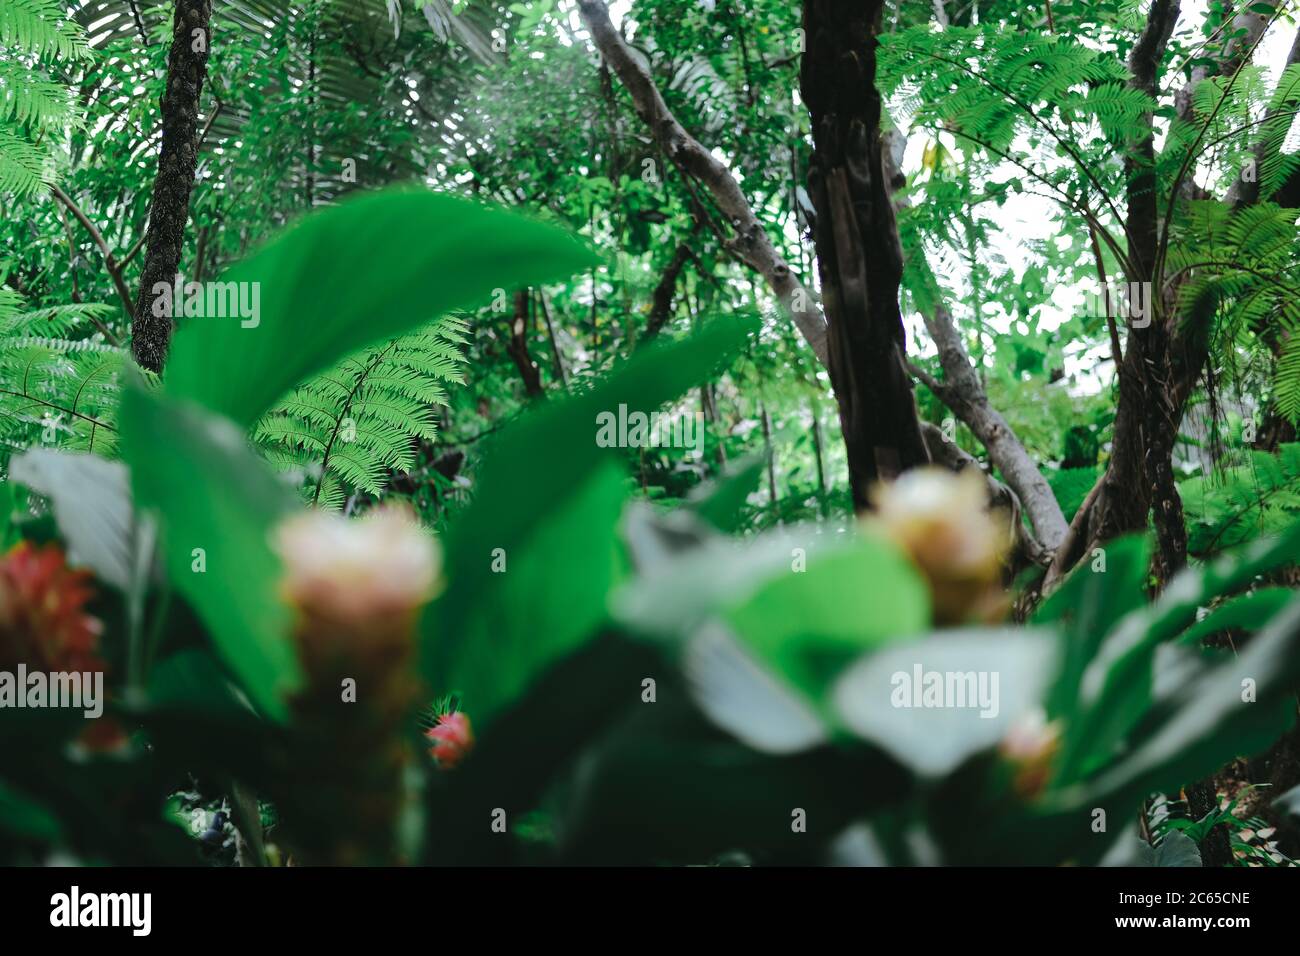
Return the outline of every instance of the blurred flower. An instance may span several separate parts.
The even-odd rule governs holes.
[[[105,666],[97,655],[102,622],[85,612],[85,606],[94,596],[89,572],[69,569],[62,550],[53,543],[40,548],[21,541],[0,560],[0,668],[10,668],[19,663],[44,671],[101,671]]]
[[[101,620],[85,612],[85,606],[96,596],[89,571],[69,569],[62,549],[54,543],[39,547],[21,541],[0,559],[0,669],[10,670],[20,663],[42,672],[104,672],[107,666],[99,656],[99,641],[103,628]],[[87,751],[100,753],[121,750],[129,743],[121,726],[111,716],[91,720],[77,741]]]
[[[957,624],[975,617],[985,620],[998,615],[1004,607],[999,586],[1004,563],[1013,541],[1007,517],[989,510],[985,478],[975,468],[956,473],[938,468],[911,469],[891,483],[878,485],[872,493],[876,511],[863,520],[903,549],[926,578],[931,588],[936,624]]]
[[[473,747],[474,741],[470,719],[462,712],[453,712],[439,716],[437,723],[425,732],[425,736],[436,743],[429,750],[430,755],[437,759],[441,769],[451,769],[457,766]]]
[[[1032,799],[1044,790],[1051,777],[1052,765],[1060,745],[1061,727],[1058,721],[1048,723],[1044,711],[1039,708],[1022,715],[1013,722],[999,746],[999,754],[1014,767],[1013,788],[1023,799]]]
[[[405,772],[413,754],[406,731],[422,690],[415,669],[416,625],[420,608],[435,595],[439,574],[439,551],[435,539],[423,531],[408,510],[383,507],[357,520],[317,511],[294,514],[273,531],[273,543],[284,563],[281,593],[296,613],[293,637],[307,681],[292,701],[296,742],[285,778],[291,782],[278,800],[285,808],[285,839],[296,855],[306,862],[339,865],[392,863],[395,859],[397,823],[406,801]],[[334,820],[328,827],[308,822]]]
[[[440,569],[440,553],[435,539],[421,530],[411,511],[391,506],[379,508],[360,519],[351,520],[315,509],[296,514],[276,528],[275,545],[286,566],[281,590],[292,604],[343,622],[363,623],[372,616],[411,613],[434,596]]]

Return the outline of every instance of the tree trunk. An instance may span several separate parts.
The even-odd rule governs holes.
[[[516,292],[514,296],[514,311],[511,321],[510,336],[507,351],[514,362],[524,383],[526,395],[531,398],[541,395],[543,391],[539,368],[530,355],[528,347],[528,336],[530,329],[529,303],[531,298],[529,290],[525,288]]]
[[[881,102],[874,84],[876,36],[884,0],[849,5],[831,0],[807,0],[803,12],[807,49],[802,61],[801,93],[810,112],[814,146],[809,172],[809,190],[816,213],[814,235],[828,329],[827,366],[838,402],[855,508],[866,509],[871,484],[893,478],[906,469],[929,462],[905,360],[905,333],[898,302],[902,257],[889,187],[882,169],[880,130]]]
[[[211,43],[210,26],[211,0],[177,0],[173,23],[173,40],[169,55],[166,89],[161,99],[162,135],[158,170],[151,201],[142,275],[132,323],[132,352],[139,365],[156,373],[161,371],[175,324],[171,309],[158,300],[153,291],[158,283],[172,286],[179,269],[196,168],[199,139],[199,105]]]
[[[554,327],[546,300],[544,291],[539,287],[536,291],[537,305],[541,310],[553,356],[556,373],[562,387],[567,389],[568,385],[567,373],[555,333]]]
[[[684,242],[678,245],[673,256],[653,291],[651,308],[647,321],[645,333],[645,341],[649,341],[660,332],[671,316],[677,281],[686,263],[690,257],[690,247]]]

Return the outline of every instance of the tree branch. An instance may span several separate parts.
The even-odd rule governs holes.
[[[669,160],[686,176],[697,181],[707,189],[717,207],[728,219],[734,235],[727,242],[728,249],[761,275],[784,307],[790,312],[798,328],[824,366],[827,360],[826,323],[814,297],[778,252],[729,169],[683,127],[666,104],[646,66],[637,59],[610,20],[607,5],[599,0],[578,0],[580,13],[600,54],[613,69],[629,93],[636,110]]]
[[[1041,546],[1054,552],[1066,535],[1067,524],[1058,502],[1035,462],[1003,416],[992,405],[969,356],[953,317],[942,301],[938,286],[928,265],[923,259],[912,263],[912,274],[921,276],[926,288],[913,298],[934,303],[931,308],[922,310],[922,318],[937,349],[946,380],[942,384],[913,364],[909,369],[965,424],[986,447],[991,462],[998,468],[1025,508]],[[900,134],[892,131],[882,142],[882,157],[886,182],[901,185],[903,176],[899,167],[904,145]],[[895,191],[894,205],[901,209],[910,205],[905,197]]]
[[[56,184],[51,184],[51,191],[55,198],[65,206],[89,233],[103,257],[104,263],[128,317],[133,314],[133,305],[131,296],[122,276],[121,267],[100,231],[69,195]]]
[[[677,281],[686,263],[691,257],[691,249],[685,241],[677,246],[673,256],[652,293],[652,305],[647,321],[644,340],[648,341],[658,334],[671,316]]]

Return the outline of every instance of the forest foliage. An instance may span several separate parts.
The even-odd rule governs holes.
[[[1290,865],[1300,848],[1295,696],[1300,684],[1300,442],[1300,298],[1293,289],[1300,251],[1300,62],[1263,59],[1296,25],[1288,4],[1212,2],[1161,25],[1162,2],[875,2],[872,71],[884,108],[869,141],[889,181],[898,246],[908,394],[934,466],[887,474],[856,514],[848,437],[860,396],[790,316],[840,295],[817,265],[828,192],[809,182],[827,140],[802,95],[802,59],[818,5],[650,0],[614,5],[615,32],[601,41],[602,2],[214,2],[177,289],[196,288],[195,311],[178,310],[161,374],[141,370],[130,351],[164,135],[175,4],[0,2],[0,667],[103,675],[105,716],[44,707],[0,710],[0,860],[125,864],[708,863]],[[599,421],[698,421],[690,442],[597,439]],[[703,151],[665,141],[645,110],[652,92]],[[1115,497],[1142,487],[1139,519],[1117,528]],[[761,244],[728,211],[738,201],[763,231]],[[1145,445],[1136,466],[1124,429],[1136,419]],[[1154,35],[1154,93],[1139,80]]]

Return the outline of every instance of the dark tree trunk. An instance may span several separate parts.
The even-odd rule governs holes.
[[[507,351],[516,365],[525,386],[525,392],[528,397],[536,397],[543,393],[539,368],[530,355],[528,347],[528,338],[530,327],[529,305],[531,297],[528,288],[516,292],[514,298],[514,312],[511,322],[510,337]]]
[[[206,75],[211,39],[210,30],[211,0],[177,0],[173,24],[173,40],[168,59],[167,87],[161,99],[162,137],[158,170],[151,201],[143,270],[132,323],[132,352],[139,365],[152,371],[161,372],[175,324],[170,308],[160,308],[161,315],[155,315],[155,284],[172,285],[179,269],[197,162],[199,131],[198,119],[200,96]]]
[[[809,190],[816,213],[814,235],[828,327],[828,370],[838,403],[855,508],[866,509],[870,487],[876,480],[890,480],[908,468],[929,462],[905,360],[905,334],[898,302],[903,259],[888,185],[883,175],[880,146],[881,103],[875,84],[877,34],[884,0],[850,4],[832,0],[807,0],[802,13],[807,45],[802,61],[801,92],[810,113],[814,145],[809,172]]]
[[[1148,515],[1154,513],[1157,542],[1153,571],[1161,584],[1185,564],[1187,543],[1181,501],[1174,478],[1172,457],[1185,402],[1205,358],[1188,342],[1175,342],[1176,313],[1173,295],[1158,304],[1150,290],[1155,289],[1160,237],[1161,195],[1156,175],[1153,119],[1149,114],[1143,135],[1129,146],[1125,161],[1127,196],[1128,282],[1143,288],[1144,316],[1120,316],[1128,321],[1127,351],[1118,370],[1119,394],[1110,460],[1102,480],[1079,511],[1048,573],[1047,582],[1053,582],[1079,559],[1113,538],[1146,528]],[[1130,54],[1131,87],[1156,97],[1158,69],[1179,14],[1180,0],[1155,0],[1149,11],[1146,28]]]
[[[552,353],[554,360],[556,374],[562,387],[568,389],[568,377],[546,300],[544,291],[539,287],[536,291],[536,306],[540,307]]]
[[[685,243],[680,243],[676,249],[673,256],[652,293],[652,303],[645,331],[645,341],[652,339],[660,332],[671,316],[677,282],[684,267],[690,257],[690,247]]]

